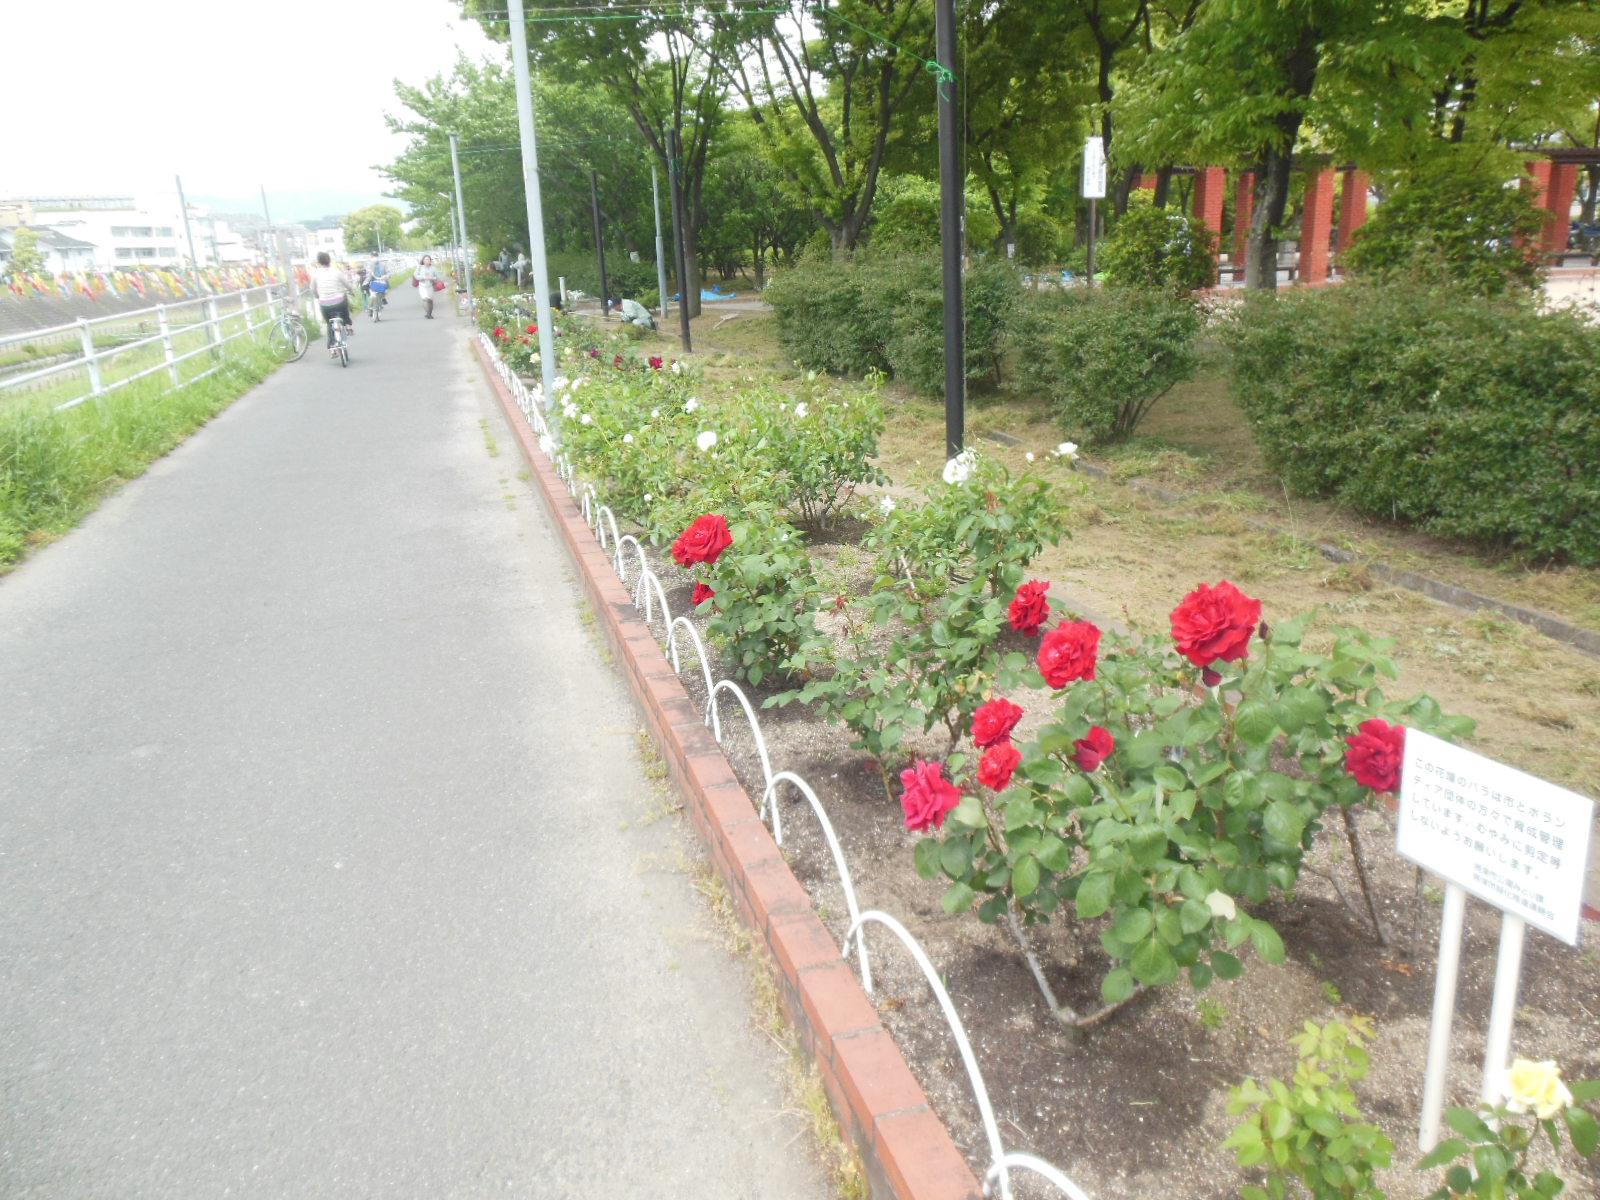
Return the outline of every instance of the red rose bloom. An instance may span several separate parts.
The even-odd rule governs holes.
[[[911,831],[923,831],[941,828],[948,814],[956,808],[960,801],[960,792],[954,785],[943,778],[943,763],[918,760],[900,774],[903,790],[901,798],[905,828]]]
[[[1023,716],[1023,709],[1002,697],[985,703],[975,711],[973,725],[973,736],[975,744],[980,747],[992,747],[1008,739],[1012,731]]]
[[[1083,771],[1092,772],[1098,768],[1104,760],[1111,755],[1115,747],[1114,737],[1101,726],[1093,726],[1085,738],[1074,741],[1075,752],[1072,760]]]
[[[499,340],[504,340],[507,336],[507,332],[505,328],[501,326],[496,326],[493,331],[493,337]]]
[[[997,792],[1002,791],[1008,786],[1017,767],[1023,757],[1010,741],[1003,741],[987,749],[979,763],[977,778],[983,786]]]
[[[537,324],[530,323],[526,327],[526,333],[531,334],[537,334],[538,330]]]
[[[663,360],[661,356],[650,356],[648,360],[650,367],[655,370],[660,370],[663,366]]]
[[[621,368],[623,364],[623,356],[620,354],[615,354],[613,361],[613,366],[616,368]]]
[[[680,566],[687,567],[700,563],[713,563],[733,543],[725,518],[719,515],[707,514],[699,517],[687,528],[673,544],[672,556]]]
[[[703,582],[696,582],[691,598],[691,606],[696,607],[716,596],[714,590]]]
[[[1260,620],[1262,606],[1260,601],[1247,596],[1226,580],[1213,587],[1201,585],[1185,597],[1170,615],[1172,634],[1178,649],[1196,666],[1208,667],[1215,661],[1236,662],[1246,657],[1249,641]]]
[[[524,345],[531,345],[530,340],[528,336],[524,335],[519,337],[519,342]]]
[[[1048,602],[1045,596],[1050,583],[1033,580],[1022,584],[1008,608],[1008,616],[1012,630],[1034,636],[1049,618],[1050,612]]]
[[[1060,688],[1076,680],[1091,680],[1095,678],[1097,650],[1102,631],[1089,622],[1063,622],[1043,638],[1037,656],[1037,665],[1045,681],[1053,688]]]
[[[1399,790],[1404,751],[1405,727],[1374,718],[1363,722],[1359,727],[1358,733],[1345,739],[1349,747],[1345,759],[1345,770],[1361,784],[1377,792],[1394,792]]]
[[[589,358],[596,359],[600,358],[600,352],[598,348],[591,347],[588,351]]]

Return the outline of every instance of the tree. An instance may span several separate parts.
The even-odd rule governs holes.
[[[377,250],[386,246],[396,246],[403,235],[402,224],[404,217],[400,210],[388,205],[378,204],[355,210],[344,218],[342,227],[346,248],[351,251]]]
[[[9,266],[10,272],[14,274],[27,273],[33,274],[44,272],[46,264],[44,254],[40,251],[38,234],[25,226],[19,226],[13,230]]]
[[[918,47],[931,57],[932,21],[928,5],[906,0],[784,0],[783,12],[723,17],[723,24],[743,52],[732,61],[731,77],[771,156],[794,193],[828,234],[835,252],[854,250],[865,232],[891,136],[903,111],[919,93],[930,112],[934,101],[932,78],[917,52],[902,47]]]

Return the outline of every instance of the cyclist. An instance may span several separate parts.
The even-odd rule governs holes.
[[[369,295],[369,302],[381,309],[386,302],[386,294],[389,287],[388,272],[380,256],[375,255],[367,268]]]
[[[349,300],[353,285],[348,275],[343,269],[332,266],[330,255],[325,251],[317,253],[316,260],[318,265],[313,274],[312,284],[314,293],[327,326],[328,336],[327,345],[331,352],[334,346],[334,321],[341,320],[346,324],[347,336],[353,332]]]

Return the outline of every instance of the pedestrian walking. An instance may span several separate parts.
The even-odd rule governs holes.
[[[413,275],[413,286],[418,289],[425,318],[432,319],[435,293],[443,287],[442,281],[431,255],[424,254]]]

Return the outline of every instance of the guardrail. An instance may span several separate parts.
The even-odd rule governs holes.
[[[0,395],[48,388],[50,381],[82,372],[86,391],[71,394],[51,406],[59,412],[104,396],[140,380],[166,372],[174,389],[208,376],[218,369],[227,343],[253,335],[277,318],[286,302],[280,294],[283,284],[273,284],[84,319],[69,324],[0,337],[0,353],[32,343],[63,342],[64,359],[0,379]],[[113,327],[147,329],[153,321],[155,332],[110,343],[110,331]],[[219,360],[209,368],[192,374],[182,370],[184,364],[205,354]],[[180,349],[179,340],[197,333],[204,335],[200,344],[192,349]],[[135,354],[148,359],[157,345],[161,354],[150,365],[140,366]],[[117,365],[134,368],[118,375]],[[102,332],[101,342],[96,344],[96,331]]]

